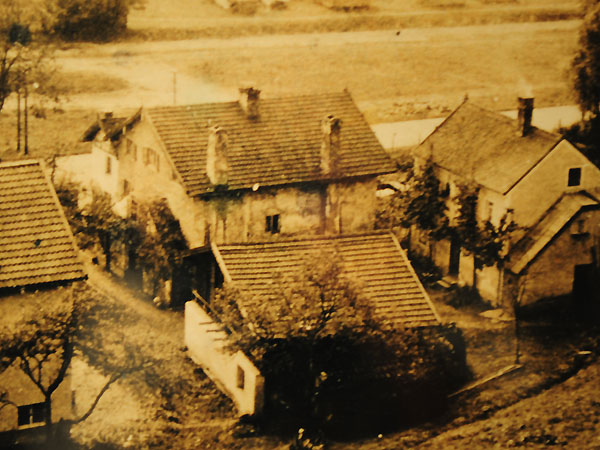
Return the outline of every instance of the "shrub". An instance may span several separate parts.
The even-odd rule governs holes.
[[[137,0],[52,0],[48,6],[50,22],[47,26],[52,33],[67,41],[89,40],[94,41],[106,41],[123,33],[127,26],[127,16],[130,8]]]

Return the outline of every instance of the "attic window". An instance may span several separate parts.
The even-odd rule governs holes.
[[[570,187],[575,186],[579,186],[581,182],[581,168],[570,168],[568,174],[568,186]]]
[[[112,167],[111,166],[111,157],[109,156],[107,156],[106,163],[106,174],[111,174]]]
[[[18,426],[23,426],[38,423],[44,422],[44,403],[37,403],[33,404],[25,405],[18,407]]]
[[[280,215],[278,214],[274,214],[276,215],[272,215],[266,216],[266,226],[265,231],[273,234],[281,232],[280,231]]]

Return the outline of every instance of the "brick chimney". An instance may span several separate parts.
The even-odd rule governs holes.
[[[239,98],[239,103],[248,118],[254,120],[258,119],[260,115],[259,104],[260,90],[256,89],[251,86],[248,86],[239,88],[240,97]]]
[[[210,126],[209,131],[206,161],[206,172],[210,182],[214,185],[226,185],[228,182],[228,137],[226,131],[222,128],[218,126]]]
[[[342,120],[332,115],[327,115],[321,122],[322,136],[321,153],[320,151],[321,161],[321,169],[324,174],[331,174],[336,172],[339,167],[340,150],[341,142],[341,130]]]
[[[534,97],[518,97],[518,134],[522,137],[526,136],[530,132],[532,128],[532,118],[534,103]]]

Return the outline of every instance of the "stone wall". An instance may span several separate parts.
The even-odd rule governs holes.
[[[228,341],[227,334],[220,325],[211,318],[198,303],[191,301],[185,304],[185,342],[192,360],[203,368],[205,372],[218,387],[233,400],[237,408],[239,415],[252,415],[261,413],[264,403],[264,380],[258,369],[254,365],[241,351],[231,352],[225,348]]]

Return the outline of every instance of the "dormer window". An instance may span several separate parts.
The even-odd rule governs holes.
[[[581,168],[570,168],[568,172],[568,186],[571,187],[580,186],[581,182]]]
[[[280,215],[278,214],[274,214],[276,215],[272,215],[266,216],[266,224],[265,231],[273,234],[281,232],[280,231]]]

